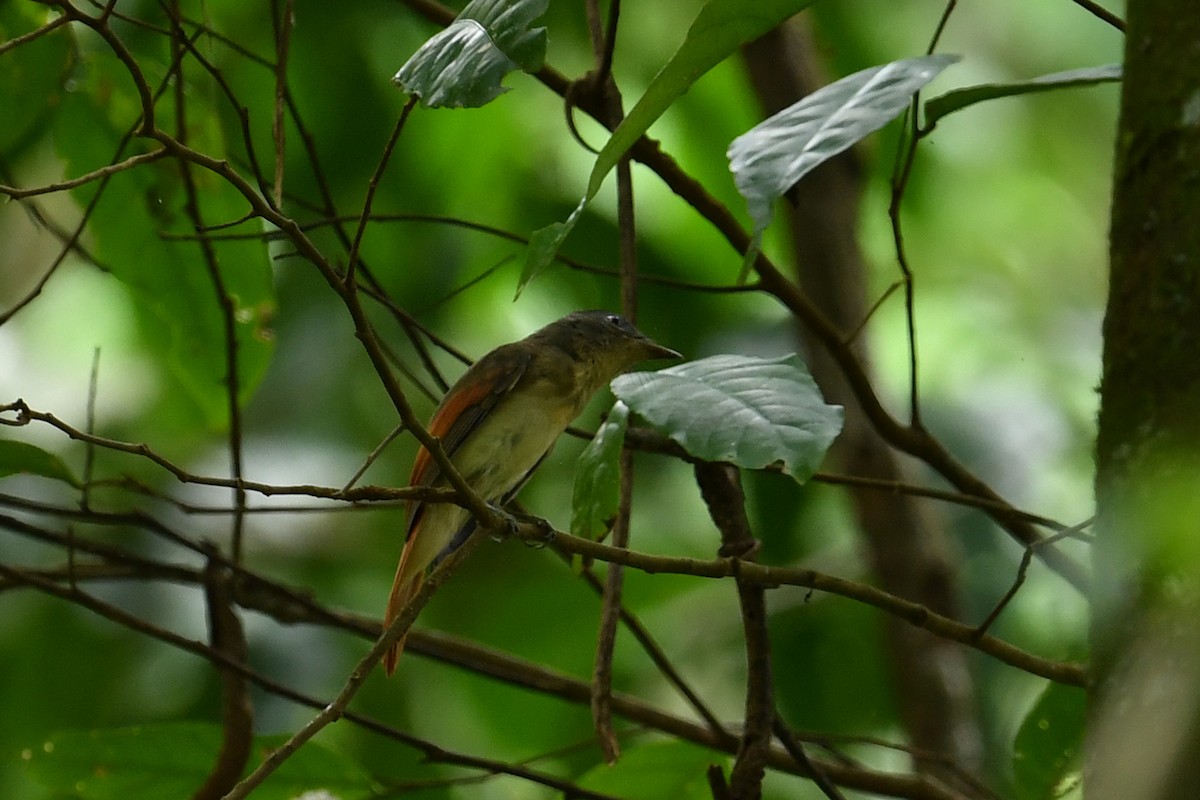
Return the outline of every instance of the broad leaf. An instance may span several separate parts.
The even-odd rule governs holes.
[[[62,731],[26,751],[27,766],[35,779],[56,794],[90,800],[126,800],[130,798],[189,798],[204,781],[220,748],[221,726],[210,723],[160,723],[148,725],[87,731]],[[255,800],[281,800],[324,791],[333,796],[358,797],[371,795],[371,780],[349,759],[319,743],[309,743],[292,756],[254,793]],[[256,737],[252,767],[287,737]]]
[[[754,245],[746,258],[747,264],[757,251],[761,236],[771,220],[773,203],[810,171],[885,125],[908,107],[912,96],[958,58],[952,55],[936,54],[902,60],[858,72],[812,93],[733,140],[727,152],[737,188],[746,199],[754,225]]]
[[[1071,789],[1079,774],[1085,719],[1085,693],[1082,689],[1051,683],[1046,688],[1024,720],[1016,736],[1013,747],[1013,773],[1020,797],[1026,800],[1050,800],[1061,796]]]
[[[17,441],[0,441],[0,477],[23,473],[36,475],[61,481],[76,487],[81,486],[80,482],[62,460],[56,456],[34,445]]]
[[[530,72],[540,69],[544,60],[546,47],[546,28],[529,28],[530,24],[545,12],[549,0],[472,0],[452,23],[425,43],[397,72],[392,81],[406,92],[417,95],[426,107],[480,107],[508,90],[501,83],[505,76],[518,69]]]
[[[711,0],[700,12],[690,27],[682,45],[652,80],[646,91],[616,129],[597,157],[589,178],[587,190],[579,205],[567,220],[536,232],[532,241],[538,244],[528,249],[517,291],[547,268],[584,209],[595,196],[605,179],[620,159],[676,99],[688,91],[702,76],[745,44],[761,36],[812,4],[816,0]]]
[[[796,355],[770,359],[731,355],[719,355],[653,372],[639,372],[620,376],[611,383],[614,394],[657,430],[680,444],[691,456],[710,461],[725,461],[747,469],[759,469],[776,464],[800,483],[807,480],[818,467],[831,443],[842,428],[842,407],[827,405],[804,365]]]
[[[999,98],[1071,88],[1118,82],[1122,81],[1122,67],[1118,64],[1058,72],[1022,82],[1003,84],[983,84],[954,90],[929,100],[924,104],[925,126],[930,129],[942,118],[949,114],[979,102]]]
[[[607,530],[609,522],[617,510],[619,499],[619,457],[623,444],[628,420],[629,408],[619,400],[614,405],[593,439],[581,455],[575,475],[572,506],[571,533],[584,538],[597,538]]]

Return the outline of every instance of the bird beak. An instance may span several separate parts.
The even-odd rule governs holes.
[[[643,343],[646,355],[643,357],[646,359],[682,359],[682,354],[672,349],[659,344],[647,338]]]

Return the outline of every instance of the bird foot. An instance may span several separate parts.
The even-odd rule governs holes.
[[[491,539],[496,542],[502,542],[515,535],[518,529],[520,522],[518,518],[500,506],[489,504],[489,506],[499,519],[501,526],[493,529],[490,533]]]
[[[538,536],[535,538],[528,538],[523,540],[526,546],[536,549],[540,549],[554,541],[556,534],[554,527],[545,519],[537,516],[525,515],[521,520],[532,525],[538,529]]]

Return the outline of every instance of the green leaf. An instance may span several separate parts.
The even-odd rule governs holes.
[[[206,778],[221,745],[221,728],[218,724],[182,722],[82,731],[61,731],[25,753],[26,764],[33,778],[55,793],[88,800],[125,800],[129,798],[190,797]],[[292,756],[254,793],[255,800],[285,800],[310,792],[326,791],[335,796],[367,796],[373,787],[367,774],[347,758],[320,743],[309,742]],[[256,737],[252,765],[287,739],[281,736]]]
[[[1060,797],[1073,786],[1078,779],[1085,721],[1085,692],[1081,689],[1051,682],[1046,688],[1024,720],[1015,738],[1013,748],[1013,771],[1020,798],[1024,800],[1047,800]]]
[[[587,205],[586,199],[579,204],[566,221],[553,223],[534,232],[530,237],[516,291],[516,297],[519,297],[525,286],[550,266],[563,242],[572,230]]]
[[[758,38],[785,20],[808,7],[815,0],[712,0],[699,13],[680,48],[654,78],[641,98],[615,131],[598,156],[590,176],[587,197],[594,197],[604,179],[625,152],[635,143],[675,100],[681,96],[702,76],[746,43]]]
[[[618,507],[619,497],[619,457],[623,444],[628,421],[629,409],[624,403],[617,401],[594,437],[580,457],[574,480],[572,507],[571,533],[577,536],[595,539],[605,532]]]
[[[158,352],[173,378],[197,404],[208,427],[218,429],[228,424],[227,347],[223,316],[205,254],[198,242],[164,237],[195,233],[190,219],[184,212],[184,199],[178,163],[168,158],[113,175],[89,219],[88,231],[97,260],[130,290],[146,345]],[[264,376],[274,348],[270,328],[274,313],[273,279],[265,238],[213,240],[212,245],[218,275],[233,305],[240,403],[247,400]],[[112,162],[124,126],[133,123],[137,107],[128,96],[128,80],[115,62],[101,59],[88,64],[76,91],[69,93],[55,117],[55,142],[71,176],[90,171]],[[248,204],[232,187],[207,170],[192,168],[204,222],[210,226],[243,218]],[[190,144],[206,153],[225,153],[216,113],[202,113],[204,95],[198,90],[187,97],[191,107]],[[81,206],[87,206],[102,185],[95,181],[71,192]],[[256,221],[229,227],[221,233],[252,233],[261,231]]]
[[[665,797],[674,800],[708,800],[711,796],[706,774],[707,766],[716,763],[728,766],[729,759],[694,744],[681,742],[651,742],[632,746],[625,749],[620,760],[614,765],[598,764],[578,779],[578,785],[595,792],[633,800],[660,800]]]
[[[0,477],[23,473],[36,475],[64,482],[72,486],[78,487],[82,484],[73,474],[63,461],[56,456],[34,445],[17,441],[0,441]]]
[[[72,44],[70,26],[63,26],[57,30],[6,52],[3,57],[4,68],[0,70],[0,108],[4,108],[4,124],[0,126],[0,152],[10,164],[15,163],[28,147],[38,142],[62,96],[72,61]],[[49,19],[47,12],[31,4],[19,3],[0,3],[0,42],[5,42],[35,30]]]
[[[858,72],[824,87],[774,115],[730,143],[727,154],[738,190],[746,199],[757,239],[771,222],[773,203],[810,171],[825,161],[844,151],[897,116],[907,108],[913,95],[960,57],[952,55],[937,54],[898,61]],[[756,249],[752,246],[746,261],[752,259]]]
[[[929,130],[942,118],[949,114],[980,102],[993,99],[1071,88],[1118,82],[1122,81],[1122,66],[1117,64],[1054,73],[1026,81],[1006,84],[984,84],[953,90],[929,100],[924,105],[925,125]]]
[[[816,0],[711,0],[700,12],[690,27],[682,45],[652,80],[646,91],[618,126],[598,155],[590,175],[585,195],[569,219],[558,227],[553,226],[553,235],[539,239],[538,246],[529,248],[521,280],[522,286],[549,266],[558,248],[574,226],[581,213],[595,196],[604,180],[621,158],[661,115],[701,77],[748,42],[761,36],[785,20],[811,5]],[[542,228],[535,236],[546,233],[551,228]]]
[[[783,471],[801,483],[810,478],[842,426],[842,407],[827,405],[803,363],[793,354],[775,360],[733,355],[719,355],[653,372],[636,372],[617,377],[611,384],[614,394],[654,428],[678,443],[691,455],[708,461],[725,461],[747,469],[759,469],[781,462]]]
[[[417,95],[426,107],[480,107],[508,90],[500,84],[506,75],[519,69],[530,72],[540,69],[544,60],[546,47],[546,28],[529,28],[532,22],[545,13],[549,0],[472,0],[452,23],[425,43],[397,72],[392,81],[406,92]]]

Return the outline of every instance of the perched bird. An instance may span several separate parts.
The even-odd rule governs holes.
[[[439,442],[468,485],[487,502],[502,505],[514,496],[552,447],[556,440],[597,391],[622,372],[642,360],[681,357],[679,353],[650,340],[622,316],[601,310],[572,313],[518,341],[500,346],[478,360],[446,394],[426,428]],[[409,507],[406,539],[385,613],[385,625],[391,624],[418,591],[429,566],[463,542],[474,527],[474,517],[456,504],[413,501]],[[416,455],[410,485],[446,485],[436,462],[423,446]],[[405,642],[402,638],[384,655],[384,669],[392,675]]]

